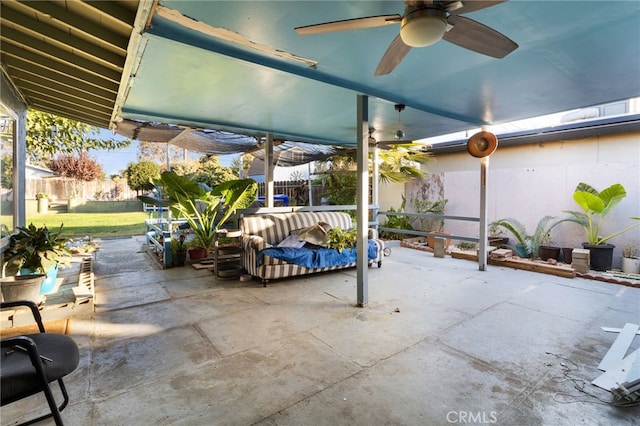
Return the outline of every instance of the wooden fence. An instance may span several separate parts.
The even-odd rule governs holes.
[[[52,177],[46,178],[27,178],[25,184],[25,199],[35,199],[37,193],[47,193],[51,199],[63,200],[73,198],[92,200],[101,200],[120,201],[137,200],[137,193],[128,186],[126,180],[113,181],[111,180],[100,181],[96,180],[87,182],[68,178]]]
[[[47,178],[26,178],[26,184],[25,199],[35,199],[37,193],[45,193],[55,200],[65,200],[71,197],[88,200],[103,200],[120,201],[137,200],[137,193],[128,186],[126,180],[113,181],[109,180],[85,182],[67,178],[51,177]],[[306,180],[299,181],[280,181],[274,182],[274,194],[285,194],[289,197],[290,205],[302,206],[309,205],[308,201],[309,197],[308,184]],[[325,191],[323,185],[312,185],[312,205],[320,205]],[[265,183],[259,183],[258,195],[265,196]]]

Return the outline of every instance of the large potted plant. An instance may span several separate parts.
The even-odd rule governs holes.
[[[55,286],[59,265],[70,265],[70,252],[65,244],[67,239],[61,238],[62,224],[57,232],[51,232],[46,226],[36,227],[33,223],[26,227],[18,227],[18,232],[10,237],[8,246],[3,255],[2,276],[21,276],[26,278],[5,280],[15,283],[26,280],[31,275],[46,276],[43,281],[40,277],[39,294],[43,295],[50,292]]]
[[[582,226],[585,232],[586,242],[583,243],[583,248],[590,250],[590,268],[597,271],[605,271],[611,269],[615,245],[608,243],[611,239],[628,231],[640,225],[640,221],[608,235],[601,234],[605,218],[626,196],[626,192],[622,184],[616,183],[600,191],[585,183],[581,182],[577,186],[573,195],[574,201],[581,207],[583,211],[565,211],[571,216],[569,220],[577,223]],[[630,219],[640,220],[640,217],[633,217]]]
[[[158,183],[163,187],[166,198],[160,199],[144,196],[137,197],[142,201],[148,204],[169,207],[175,218],[181,218],[185,220],[194,234],[194,239],[190,246],[200,245],[207,255],[214,247],[216,231],[224,226],[238,208],[247,208],[255,199],[257,192],[257,183],[251,179],[244,179],[227,181],[209,190],[204,188],[196,182],[170,171],[162,172]]]

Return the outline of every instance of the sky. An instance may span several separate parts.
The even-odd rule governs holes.
[[[89,155],[99,163],[101,164],[107,176],[118,174],[127,168],[129,164],[138,162],[138,141],[134,140],[133,144],[126,148],[115,150],[89,150]],[[118,140],[126,140],[127,138],[113,133],[108,130],[100,130],[99,138],[107,139],[112,138]],[[225,156],[220,156],[220,163],[228,167],[236,155],[229,155]]]

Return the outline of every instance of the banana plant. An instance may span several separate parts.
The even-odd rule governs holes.
[[[196,182],[170,171],[162,173],[157,183],[164,188],[165,198],[160,199],[147,196],[138,196],[140,200],[146,203],[170,208],[174,217],[185,220],[189,225],[195,236],[194,244],[201,246],[208,252],[213,248],[216,233],[230,218],[239,209],[248,207],[256,198],[258,187],[256,182],[252,179],[231,180],[223,183],[210,190],[205,189]]]
[[[609,240],[634,228],[640,226],[640,217],[632,217],[630,218],[639,222],[624,228],[611,234],[604,236],[601,235],[602,226],[606,217],[627,195],[624,186],[618,183],[612,185],[600,191],[585,183],[581,182],[577,186],[574,192],[573,197],[574,201],[582,208],[582,211],[564,211],[571,216],[568,220],[577,223],[582,226],[585,232],[587,243],[593,245],[600,245],[604,244]]]

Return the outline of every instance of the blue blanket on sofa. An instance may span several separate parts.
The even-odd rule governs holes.
[[[281,247],[272,247],[259,251],[257,257],[257,264],[260,265],[264,256],[268,256],[309,268],[319,268],[345,265],[356,262],[357,249],[343,249],[341,253],[337,249],[323,248],[311,248],[303,247],[299,248]],[[378,247],[373,241],[368,240],[368,259],[372,260],[376,259]]]

